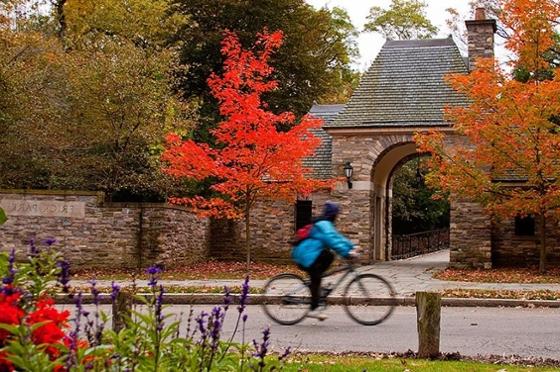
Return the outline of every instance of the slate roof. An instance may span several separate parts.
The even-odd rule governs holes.
[[[317,149],[314,156],[303,160],[303,163],[305,167],[312,169],[312,177],[318,179],[327,179],[332,177],[332,138],[322,128],[312,130],[313,134],[321,139],[321,143]],[[309,114],[324,120],[324,125],[331,123],[342,110],[345,105],[322,105],[314,104],[310,110]]]
[[[342,113],[324,126],[328,128],[371,127],[436,126],[448,125],[443,118],[443,111],[446,106],[465,104],[465,99],[454,92],[444,80],[445,76],[451,73],[467,73],[468,69],[454,41],[450,38],[442,39],[387,41],[382,48],[372,65],[362,78],[359,86],[355,91]]]

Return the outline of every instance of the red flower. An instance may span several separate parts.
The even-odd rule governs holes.
[[[12,363],[8,360],[7,359],[7,354],[4,352],[0,352],[0,372],[11,371],[15,371],[15,369]]]
[[[17,292],[10,295],[7,295],[3,293],[0,294],[0,323],[3,324],[14,325],[19,324],[25,313],[18,306],[18,302],[21,295]],[[9,335],[9,332],[5,330],[0,330],[0,345],[3,345],[6,339]]]
[[[60,353],[56,346],[58,344],[63,344],[66,335],[62,329],[68,326],[69,311],[65,311],[59,312],[54,306],[54,301],[49,298],[45,298],[38,301],[36,310],[28,315],[27,322],[30,325],[43,322],[47,322],[46,323],[33,331],[32,336],[33,342],[38,345],[46,345],[46,352],[53,358],[58,357]]]

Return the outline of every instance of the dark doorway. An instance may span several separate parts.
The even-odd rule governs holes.
[[[392,197],[391,204],[392,210],[391,219],[392,232],[391,251],[391,259],[400,259],[444,249],[449,247],[449,236],[450,206],[447,198],[433,199],[434,191],[427,186],[425,180],[427,169],[422,164],[422,158],[418,156],[405,162],[394,172],[392,180]]]

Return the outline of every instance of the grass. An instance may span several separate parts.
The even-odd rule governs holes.
[[[365,371],[372,372],[376,371],[391,372],[405,372],[428,371],[432,372],[439,371],[451,372],[494,371],[506,372],[533,371],[558,371],[558,368],[552,367],[519,366],[515,365],[499,364],[469,361],[434,361],[418,359],[398,358],[390,358],[358,356],[340,356],[311,354],[311,355],[298,356],[288,359],[284,370],[290,372],[324,372],[328,371],[339,372],[350,372],[354,371],[359,372]]]
[[[560,283],[560,268],[551,268],[541,275],[536,268],[514,268],[478,269],[460,269],[448,268],[444,270],[436,273],[432,276],[437,279],[448,281],[480,282],[491,283],[543,283],[545,284]]]
[[[234,262],[216,261],[212,260],[210,261],[173,268],[166,268],[159,276],[160,279],[169,280],[195,280],[218,279],[236,279],[243,280],[247,275],[246,264],[243,262]],[[94,269],[76,271],[73,275],[73,279],[84,280],[94,279],[101,280],[107,279],[114,280],[149,279],[144,269],[113,269],[98,268]],[[251,263],[250,277],[252,280],[261,279],[267,279],[277,274],[285,272],[302,273],[294,265],[262,263]]]

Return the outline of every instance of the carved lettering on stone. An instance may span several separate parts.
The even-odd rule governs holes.
[[[0,207],[3,208],[8,216],[25,216],[48,217],[85,218],[85,202],[71,201],[58,201],[36,200],[26,200],[5,198],[0,200]]]

